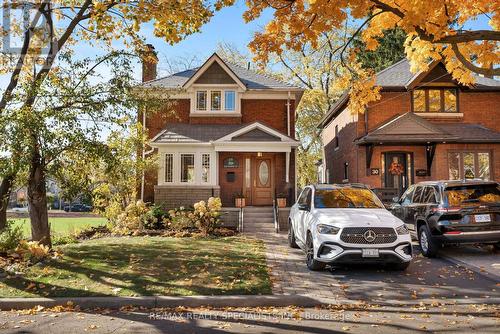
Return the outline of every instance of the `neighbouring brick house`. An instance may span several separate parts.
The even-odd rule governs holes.
[[[477,178],[494,180],[500,178],[500,81],[477,76],[474,87],[462,86],[452,79],[441,62],[432,62],[428,71],[415,74],[411,73],[408,61],[403,60],[376,74],[376,84],[382,88],[380,100],[369,105],[364,114],[352,114],[348,107],[348,95],[343,95],[318,125],[322,128],[324,181],[332,183],[351,182],[365,183],[387,195],[399,194],[411,184],[425,180]]]
[[[150,145],[159,156],[159,167],[157,171],[145,175],[141,195],[145,201],[161,204],[169,208],[192,205],[195,201],[204,200],[211,196],[220,196],[224,207],[234,207],[236,194],[244,194],[248,206],[270,206],[278,194],[286,195],[289,205],[294,200],[296,184],[295,154],[298,143],[295,139],[295,108],[303,94],[303,90],[239,66],[225,62],[217,54],[213,54],[201,67],[184,71],[156,80],[156,65],[152,63],[143,63],[143,80],[142,89],[152,89],[169,97],[168,105],[173,102],[173,113],[147,111],[139,114],[149,131]]]

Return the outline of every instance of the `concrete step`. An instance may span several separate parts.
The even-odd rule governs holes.
[[[244,207],[243,210],[244,214],[251,213],[271,213],[273,212],[273,208],[271,207]]]
[[[271,218],[272,219],[266,218],[268,219],[258,218],[250,218],[244,217],[244,218],[243,222],[247,224],[273,224],[274,222],[275,221]]]
[[[271,219],[275,218],[272,212],[270,213],[244,213],[244,218],[248,217],[249,218],[260,218],[267,219],[265,218]]]

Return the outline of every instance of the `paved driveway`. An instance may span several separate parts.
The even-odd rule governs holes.
[[[321,297],[340,299],[360,300],[381,303],[393,301],[424,301],[445,299],[449,301],[473,302],[484,301],[490,298],[500,298],[500,283],[493,275],[489,277],[480,273],[463,264],[457,264],[444,258],[428,259],[418,254],[409,269],[404,272],[386,270],[378,266],[356,266],[335,268],[319,272],[312,272],[307,269],[305,263],[305,256],[301,250],[288,248],[286,234],[265,233],[253,235],[263,240],[266,245],[268,262],[272,272],[273,288],[273,294],[316,294]]]

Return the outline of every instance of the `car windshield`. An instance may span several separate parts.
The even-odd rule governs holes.
[[[340,188],[338,189],[322,189],[316,191],[315,193],[314,206],[319,209],[330,208],[384,208],[382,203],[373,192],[367,189],[349,188]]]
[[[492,184],[480,184],[478,185],[470,185],[450,186],[445,189],[445,197],[450,207],[456,206],[467,205],[473,205],[477,203],[496,203],[500,204],[500,190],[498,185]]]

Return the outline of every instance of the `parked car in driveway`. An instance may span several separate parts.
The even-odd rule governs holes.
[[[371,262],[390,265],[396,269],[405,270],[410,264],[412,257],[412,247],[409,232],[404,223],[389,212],[375,194],[365,186],[356,184],[343,184],[341,185],[311,185],[304,188],[297,201],[291,208],[289,219],[289,231],[288,240],[291,247],[299,247],[306,252],[306,264],[310,270],[323,270],[327,264],[367,263]]]
[[[423,182],[410,186],[402,196],[394,199],[390,209],[393,214],[405,222],[412,235],[417,236],[423,255],[430,257],[436,256],[443,244],[482,243],[493,243],[498,250],[500,238],[500,188],[498,182],[475,180],[466,180],[464,181],[435,181]]]

